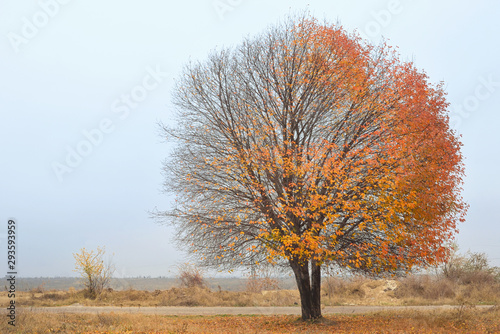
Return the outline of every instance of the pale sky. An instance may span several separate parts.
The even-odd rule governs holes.
[[[500,123],[500,1],[425,1],[395,0],[371,1],[195,0],[191,1],[127,0],[46,0],[38,1],[0,0],[0,199],[0,270],[7,273],[6,236],[8,218],[15,218],[18,225],[18,272],[20,276],[76,276],[72,254],[83,247],[92,249],[104,245],[109,253],[113,253],[117,277],[142,276],[175,276],[177,264],[185,262],[184,253],[173,244],[171,227],[157,225],[148,212],[156,208],[163,210],[170,208],[173,199],[161,193],[161,167],[171,148],[161,140],[157,122],[170,123],[172,118],[171,93],[174,79],[187,61],[207,58],[209,51],[217,47],[234,46],[247,36],[257,34],[287,15],[308,9],[317,19],[339,22],[349,31],[357,30],[364,37],[376,43],[384,36],[390,45],[398,46],[403,60],[414,60],[418,68],[425,70],[433,82],[445,81],[453,124],[462,136],[467,176],[463,194],[470,207],[466,223],[461,225],[457,241],[462,251],[486,252],[494,265],[500,266],[500,218],[496,213],[500,204],[500,180],[498,173],[500,138],[497,134]]]

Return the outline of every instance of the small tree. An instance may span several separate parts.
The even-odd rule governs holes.
[[[96,251],[91,250],[90,252],[83,248],[81,249],[79,253],[74,253],[73,255],[75,259],[75,271],[80,273],[83,279],[84,285],[90,298],[96,298],[109,284],[114,271],[114,266],[111,261],[105,263],[104,259],[105,249],[98,246]]]

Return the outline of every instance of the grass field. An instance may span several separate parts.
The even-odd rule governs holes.
[[[326,306],[355,305],[457,305],[454,310],[414,311],[387,311],[369,314],[327,315],[320,321],[315,323],[299,321],[298,315],[254,315],[177,316],[113,313],[54,313],[30,311],[30,307],[76,305],[93,306],[131,306],[135,307],[178,306],[224,306],[228,307],[255,306],[298,306],[300,302],[298,291],[282,285],[256,281],[241,285],[239,291],[226,291],[218,285],[204,283],[199,286],[183,287],[179,286],[153,290],[123,289],[119,290],[107,289],[96,298],[89,298],[85,290],[72,287],[62,290],[46,289],[43,284],[25,291],[16,291],[16,328],[9,327],[6,317],[0,323],[0,333],[500,333],[500,310],[498,306],[500,302],[500,277],[497,270],[468,270],[448,275],[415,275],[400,279],[382,279],[374,280],[358,277],[346,279],[328,277],[323,282],[322,304]],[[6,292],[0,295],[0,306],[4,311],[9,302]],[[494,305],[486,310],[474,305]]]
[[[99,314],[61,314],[35,313],[25,310],[18,315],[19,324],[14,331],[8,327],[5,321],[0,325],[0,333],[124,333],[441,333],[500,333],[500,309],[496,307],[486,310],[480,310],[473,307],[465,307],[452,311],[426,312],[410,312],[406,311],[394,312],[383,312],[371,314],[326,316],[323,320],[315,323],[299,321],[297,316],[190,316],[169,316],[107,313]]]
[[[254,289],[245,289],[238,291],[228,291],[220,289],[212,289],[206,286],[195,286],[190,288],[174,287],[163,290],[158,289],[153,291],[132,289],[120,290],[107,289],[95,299],[86,298],[85,290],[70,288],[66,290],[46,290],[42,287],[33,288],[29,291],[20,291],[16,293],[16,304],[24,306],[60,306],[78,304],[88,306],[230,306],[234,307],[245,306],[294,306],[300,303],[299,292],[295,289],[282,289],[277,285],[274,290]],[[445,304],[456,305],[469,304],[473,305],[482,304],[493,305],[500,304],[500,282],[485,279],[464,283],[459,283],[439,277],[431,276],[411,276],[405,279],[395,280],[372,280],[364,278],[344,279],[332,278],[326,279],[323,283],[322,303],[326,306],[349,305],[441,305]],[[6,305],[9,301],[7,294],[3,292],[0,296],[0,305]]]

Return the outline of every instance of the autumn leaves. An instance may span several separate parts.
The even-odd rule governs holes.
[[[448,253],[444,244],[455,234],[457,221],[463,219],[466,207],[459,194],[463,173],[460,143],[448,125],[445,96],[442,85],[431,85],[426,75],[416,70],[411,63],[402,62],[388,45],[373,46],[337,26],[319,23],[309,17],[284,23],[253,39],[248,39],[236,48],[214,52],[206,62],[187,65],[176,91],[175,100],[178,107],[179,128],[167,131],[179,140],[179,146],[165,168],[171,177],[165,187],[178,195],[177,209],[162,214],[180,227],[178,237],[200,253],[207,264],[232,266],[260,261],[317,265],[334,264],[371,274],[406,272],[413,267],[442,261]]]

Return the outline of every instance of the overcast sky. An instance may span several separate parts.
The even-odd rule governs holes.
[[[486,252],[494,265],[500,265],[499,170],[500,78],[500,1],[372,1],[196,0],[192,1],[56,0],[30,1],[0,0],[0,235],[0,271],[6,272],[6,235],[8,218],[15,218],[18,224],[18,271],[20,276],[76,276],[72,254],[83,247],[94,249],[101,245],[114,255],[117,277],[142,276],[175,276],[177,264],[184,262],[183,254],[172,241],[171,227],[157,225],[148,215],[150,210],[171,208],[172,199],[161,193],[161,167],[171,148],[159,136],[158,121],[169,123],[172,117],[171,92],[174,79],[188,60],[204,59],[212,48],[237,44],[245,37],[262,31],[288,14],[308,9],[317,18],[340,23],[349,31],[357,30],[363,37],[377,43],[383,35],[394,46],[398,46],[403,59],[414,60],[418,68],[426,70],[432,82],[445,81],[453,124],[462,136],[467,176],[463,194],[470,207],[466,223],[460,226],[458,242],[462,251]]]

